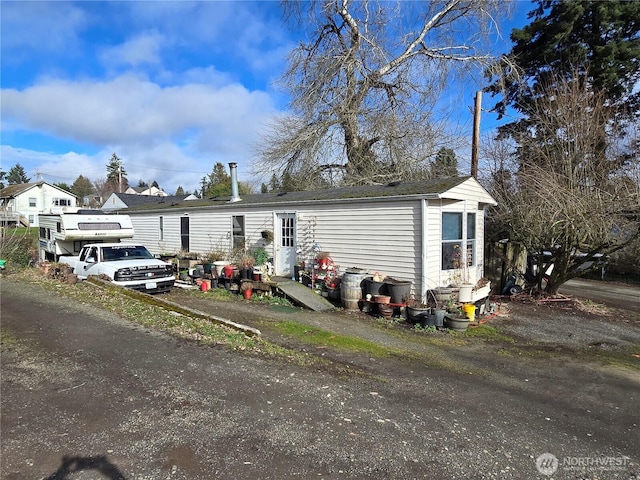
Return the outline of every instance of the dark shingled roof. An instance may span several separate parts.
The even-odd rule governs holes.
[[[129,205],[129,210],[141,211],[162,208],[185,208],[222,206],[259,205],[316,201],[334,201],[342,199],[377,198],[396,196],[424,195],[425,196],[441,194],[462,183],[470,177],[453,177],[416,182],[393,182],[383,185],[372,185],[316,190],[242,195],[240,201],[229,203],[231,196],[217,197],[185,201],[178,200],[174,197],[146,197],[146,201],[141,201],[129,204],[128,197],[141,197],[134,195],[126,195],[127,200],[122,199]],[[117,194],[122,198],[125,194]]]
[[[115,193],[116,196],[126,204],[129,208],[133,208],[146,205],[161,206],[165,204],[170,205],[181,202],[187,197],[187,195],[175,196],[165,196],[143,195],[135,194]]]

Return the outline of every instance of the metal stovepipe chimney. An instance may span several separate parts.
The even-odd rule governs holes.
[[[231,203],[240,201],[238,186],[237,171],[237,162],[230,162],[229,165],[230,169],[231,183],[231,199],[228,201]]]

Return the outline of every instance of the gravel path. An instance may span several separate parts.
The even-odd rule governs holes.
[[[204,347],[140,327],[89,305],[73,305],[49,292],[2,279],[2,478],[7,480],[31,478],[82,479],[281,479],[285,478],[466,479],[639,479],[640,439],[637,405],[640,382],[636,370],[601,365],[596,359],[584,362],[563,351],[522,354],[492,342],[439,342],[400,328],[388,328],[362,314],[319,314],[246,303],[213,302],[204,295],[192,296],[180,291],[170,297],[194,308],[261,327],[265,336],[278,340],[277,330],[268,328],[271,322],[287,319],[332,331],[359,336],[424,354],[413,359],[374,358],[306,346],[310,352],[353,367],[351,375],[317,367],[306,368],[231,351],[223,347]],[[502,329],[517,329],[520,322],[537,322],[539,317],[520,317],[530,306],[513,304],[507,317],[497,317]],[[610,458],[624,460],[623,468],[573,468],[570,462]],[[541,474],[535,463],[542,453],[554,454],[561,464],[552,478]]]

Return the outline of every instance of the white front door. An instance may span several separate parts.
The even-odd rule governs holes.
[[[275,274],[281,276],[290,276],[294,270],[296,258],[296,218],[295,213],[276,213],[276,234],[274,239],[276,247]]]

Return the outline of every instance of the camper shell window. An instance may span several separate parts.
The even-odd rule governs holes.
[[[78,227],[79,230],[119,230],[122,228],[120,223],[116,222],[103,222],[99,223],[79,222]]]

